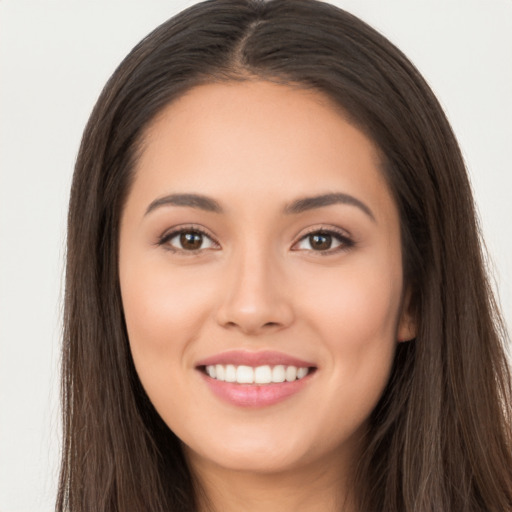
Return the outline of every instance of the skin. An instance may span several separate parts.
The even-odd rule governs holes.
[[[181,438],[189,463],[216,509],[224,511],[308,511],[351,510],[350,483],[366,423],[387,382],[398,340],[412,339],[415,328],[404,301],[398,212],[380,169],[378,153],[373,143],[320,93],[259,81],[198,86],[170,105],[148,127],[134,182],[123,212],[120,236],[120,283],[131,349],[138,375],[151,401],[168,426]],[[232,349],[252,351],[274,350],[315,363],[316,370],[302,390],[278,404],[259,408],[238,407],[214,396],[196,365],[199,360]],[[362,202],[368,211],[356,205],[338,203],[294,213],[284,211],[295,200],[328,193],[345,193]],[[223,213],[187,206],[153,203],[166,195],[180,193],[199,194],[216,200]],[[179,228],[189,232],[191,224],[207,232],[195,252],[181,247],[179,236],[161,242],[163,236]],[[332,246],[322,253],[307,235],[321,229],[338,231],[345,239],[331,238]]]

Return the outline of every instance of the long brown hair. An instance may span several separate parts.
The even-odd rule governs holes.
[[[366,445],[359,464],[356,487],[360,512],[504,511],[512,509],[511,382],[505,352],[507,337],[486,276],[479,231],[470,186],[457,142],[438,102],[418,71],[396,47],[361,20],[331,5],[312,0],[213,0],[192,6],[162,25],[135,47],[106,84],[86,127],[75,169],[69,211],[62,379],[64,442],[57,510],[77,512],[151,511],[194,512],[198,490],[181,451],[180,442],[159,417],[142,388],[133,365],[129,349],[118,282],[118,241],[120,216],[131,183],[144,130],[161,109],[197,84],[222,81],[261,79],[315,89],[333,100],[350,120],[372,139],[382,154],[383,170],[400,212],[405,282],[409,285],[418,328],[416,339],[398,346],[390,381],[371,418]]]

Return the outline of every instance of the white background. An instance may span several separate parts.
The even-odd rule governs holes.
[[[0,0],[0,512],[39,512],[52,510],[55,495],[59,453],[59,408],[58,404],[60,324],[66,211],[71,174],[82,131],[94,103],[104,83],[127,52],[154,27],[194,1],[102,0]],[[512,0],[340,0],[335,3],[363,18],[390,38],[412,59],[437,93],[459,138],[469,169],[498,288],[508,325],[512,324]]]

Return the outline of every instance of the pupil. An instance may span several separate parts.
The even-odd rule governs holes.
[[[200,233],[192,232],[182,233],[180,236],[180,242],[183,248],[191,250],[199,249],[202,244],[202,236]]]
[[[327,234],[315,234],[310,236],[310,243],[312,248],[318,250],[328,250],[331,246],[332,240],[332,236]]]

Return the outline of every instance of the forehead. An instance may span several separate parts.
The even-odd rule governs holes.
[[[146,131],[137,167],[134,187],[148,196],[166,193],[198,191],[221,198],[258,197],[283,202],[296,196],[338,191],[369,197],[371,201],[389,208],[390,196],[380,166],[379,153],[371,140],[345,118],[341,109],[320,92],[266,82],[247,82],[209,84],[195,87],[165,108],[155,119]]]

